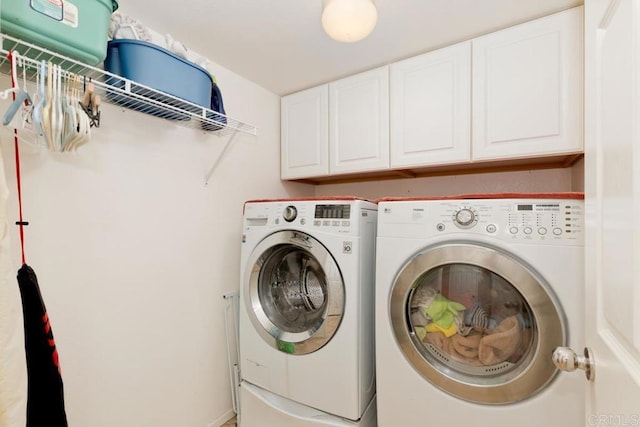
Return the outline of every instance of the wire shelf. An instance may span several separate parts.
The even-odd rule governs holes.
[[[0,73],[11,75],[11,67],[7,55],[10,51],[16,51],[20,54],[23,66],[29,70],[28,77],[32,79],[37,75],[43,63],[51,62],[57,64],[69,75],[78,75],[87,82],[91,81],[94,85],[96,93],[101,95],[101,99],[107,102],[175,122],[181,126],[193,128],[219,135],[233,134],[240,132],[256,135],[258,131],[255,127],[236,120],[228,116],[125,78],[102,69],[87,65],[49,50],[21,40],[5,34],[0,34]]]

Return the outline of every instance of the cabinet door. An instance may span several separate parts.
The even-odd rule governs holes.
[[[583,7],[578,7],[472,40],[473,62],[472,83],[473,89],[472,160],[500,159],[581,152],[583,147]]]
[[[351,172],[361,172],[387,169],[389,165],[389,99],[388,68],[386,66],[329,83],[330,113],[330,174],[337,174]]]
[[[392,64],[390,68],[390,127],[391,131],[390,150],[390,163],[392,168],[465,162],[470,160],[471,120],[470,114],[471,104],[471,42],[468,41]]]
[[[281,101],[281,179],[293,179],[327,175],[329,171],[328,160],[328,85],[323,85],[283,97]]]

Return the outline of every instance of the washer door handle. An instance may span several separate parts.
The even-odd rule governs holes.
[[[295,232],[293,232],[293,234],[291,238],[290,237],[290,242],[296,244],[304,246],[310,249],[313,245],[309,238],[310,237],[306,235],[302,235]]]
[[[584,355],[577,355],[571,348],[565,347],[557,347],[554,351],[552,357],[554,365],[561,370],[568,372],[571,372],[578,369],[584,370],[588,381],[593,381],[595,376],[595,363],[590,349],[586,347],[584,349]]]

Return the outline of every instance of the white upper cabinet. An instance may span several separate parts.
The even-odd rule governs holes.
[[[283,97],[281,101],[281,179],[293,179],[325,175],[329,174],[328,117],[328,85],[324,85]]]
[[[372,70],[287,96],[282,99],[282,136],[281,179],[299,179],[395,170],[411,174],[411,170],[436,166],[517,160],[521,163],[543,157],[553,162],[583,152],[583,10],[581,6]]]
[[[471,105],[471,41],[462,43],[395,63],[390,66],[390,127],[391,131],[390,160],[391,168],[414,167],[466,162],[470,161],[471,121],[470,115]]]
[[[579,7],[477,38],[473,40],[472,160],[487,160],[517,158],[583,152],[583,7]]]
[[[329,151],[330,165],[329,170],[331,174],[374,171],[388,169],[389,165],[389,93],[388,66],[375,69],[329,83],[329,112],[330,144]]]

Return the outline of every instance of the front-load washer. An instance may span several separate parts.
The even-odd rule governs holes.
[[[379,202],[376,283],[376,349],[378,422],[381,427],[424,425],[464,425],[478,427],[562,425],[567,426],[584,425],[584,379],[577,375],[558,375],[551,354],[559,346],[581,347],[583,343],[583,293],[584,217],[583,195],[578,192],[535,196],[511,194],[509,198],[426,200],[383,200]]]
[[[327,199],[280,200],[247,202],[244,209],[239,326],[240,361],[240,423],[247,427],[327,425],[343,426],[375,426],[374,278],[375,274],[375,242],[377,222],[377,204],[351,197]]]

